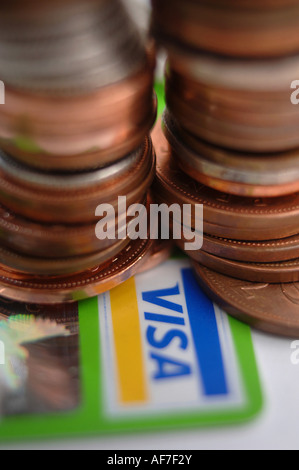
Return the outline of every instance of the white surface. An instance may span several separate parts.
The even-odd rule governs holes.
[[[217,429],[205,429],[182,432],[131,435],[100,438],[52,441],[17,445],[0,446],[0,450],[7,449],[76,449],[125,450],[166,450],[223,449],[299,449],[299,365],[295,366],[291,364],[291,340],[272,337],[258,332],[253,332],[253,339],[263,388],[265,396],[265,406],[263,412],[252,422],[236,426],[224,427]]]

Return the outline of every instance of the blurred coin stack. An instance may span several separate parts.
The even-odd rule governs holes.
[[[154,54],[150,45],[145,45],[121,0],[43,0],[2,1],[0,20],[0,77],[5,85],[5,104],[0,107],[0,286],[2,295],[16,300],[49,303],[76,300],[98,294],[123,281],[141,266],[149,255],[151,244],[149,240],[130,241],[129,234],[113,239],[99,240],[95,234],[96,225],[104,214],[96,215],[96,208],[103,203],[115,207],[118,228],[125,233],[129,223],[125,213],[118,213],[118,196],[127,196],[127,206],[137,203],[146,204],[155,169],[155,156],[149,135],[156,116],[156,98],[153,91]]]
[[[155,187],[159,201],[169,204],[204,204],[204,242],[202,250],[186,252],[193,259],[196,274],[200,283],[212,298],[229,312],[263,329],[282,334],[298,334],[299,278],[299,136],[298,132],[299,108],[291,102],[292,82],[299,79],[299,0],[269,0],[262,2],[242,0],[152,0],[153,6],[152,30],[157,42],[166,48],[168,55],[166,71],[166,110],[162,121],[163,132],[157,128],[154,137],[158,163]],[[194,212],[192,221],[193,229],[197,226]],[[174,229],[179,224],[173,217]],[[177,244],[183,248],[184,239]],[[285,316],[280,318],[282,308]]]

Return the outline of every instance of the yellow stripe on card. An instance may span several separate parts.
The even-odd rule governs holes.
[[[113,289],[110,293],[110,297],[115,346],[118,376],[120,390],[119,391],[120,399],[123,404],[146,402],[148,398],[144,372],[140,324],[138,305],[136,291],[135,280],[132,278],[123,284]]]

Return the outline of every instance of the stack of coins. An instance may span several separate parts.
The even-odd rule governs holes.
[[[186,252],[194,261],[194,269],[200,284],[213,299],[230,313],[255,326],[271,332],[294,336],[299,334],[299,283],[299,171],[298,107],[291,103],[292,83],[298,78],[299,52],[298,35],[289,32],[298,26],[299,1],[282,2],[271,0],[261,3],[256,1],[185,1],[153,0],[153,30],[157,40],[167,48],[168,64],[166,70],[166,95],[167,109],[163,115],[162,129],[155,130],[154,142],[156,146],[158,166],[155,186],[159,201],[169,204],[190,204],[194,209],[196,204],[204,204],[204,240],[202,249]],[[199,215],[193,212],[191,231],[200,226]],[[182,249],[191,236],[183,226],[185,237],[178,244]],[[173,223],[176,228],[179,223],[174,217]]]
[[[126,209],[133,204],[149,204],[148,192],[155,174],[155,155],[149,135],[156,116],[156,97],[153,91],[154,54],[151,46],[145,45],[121,0],[44,0],[18,0],[2,2],[0,23],[0,74],[5,86],[5,103],[0,110],[0,287],[2,295],[16,300],[46,303],[64,302],[85,298],[102,292],[125,280],[143,266],[151,253],[152,243],[148,240],[131,241],[129,230],[132,217],[128,219]],[[109,223],[110,236],[103,240],[96,237],[96,225],[105,215],[105,211],[96,208],[103,205],[111,207],[115,212],[116,227]],[[126,206],[123,211],[119,209],[119,196],[126,196]]]
[[[196,50],[202,50],[223,55],[241,58],[275,57],[297,53],[299,49],[299,38],[297,31],[299,24],[299,0],[266,0],[262,2],[255,0],[187,0],[183,2],[179,0],[152,0],[154,11],[154,29],[160,41],[171,46],[175,43],[187,46]]]

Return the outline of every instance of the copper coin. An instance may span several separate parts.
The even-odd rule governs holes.
[[[102,265],[127,247],[135,232],[135,222],[133,228],[131,228],[132,217],[125,220],[126,213],[124,215],[124,220],[120,221],[126,226],[126,236],[118,237],[119,226],[115,225],[116,219],[111,219],[112,227],[107,230],[111,229],[110,236],[114,238],[108,242],[105,239],[101,247],[101,240],[98,240],[98,250],[86,254],[80,253],[76,256],[68,257],[64,254],[58,258],[54,256],[38,257],[35,252],[29,255],[24,255],[18,246],[16,251],[6,248],[0,247],[0,264],[4,265],[8,268],[23,273],[45,276],[53,276],[70,275],[91,268],[96,265]],[[142,225],[147,223],[147,219],[149,212],[150,198],[145,206],[147,210],[144,214],[141,214],[141,221],[138,217],[138,224]],[[52,245],[48,242],[48,251],[52,253]],[[96,227],[94,224],[94,238],[96,238],[95,232]]]
[[[215,53],[243,57],[263,57],[287,55],[298,51],[299,43],[296,33],[298,26],[298,5],[292,6],[285,6],[278,8],[265,10],[261,9],[245,9],[236,5],[232,8],[205,3],[187,1],[183,3],[178,1],[165,1],[154,0],[154,31],[158,40],[167,46],[170,41],[179,42],[187,46],[201,50],[207,50]]]
[[[200,83],[195,82],[179,75],[170,70],[166,76],[166,99],[169,107],[171,107],[178,116],[181,112],[187,120],[190,115],[190,119],[197,118],[197,120],[206,114],[217,120],[222,121],[227,121],[231,124],[246,126],[250,128],[259,127],[265,134],[269,127],[291,130],[298,122],[298,114],[296,106],[292,103],[291,98],[292,91],[290,85],[287,93],[282,95],[273,93],[269,94],[265,92],[248,92],[240,90],[216,89]],[[225,98],[216,99],[220,93],[225,94]]]
[[[257,235],[249,231],[247,227],[238,227],[238,231],[233,227],[223,226],[214,224],[204,221],[204,229],[205,233],[219,238],[223,238],[234,239],[237,241],[249,241],[253,242],[260,241],[264,242],[269,240],[269,238],[274,236],[274,232],[268,232],[268,237],[266,237],[266,232],[262,232],[260,232],[261,238],[260,240],[257,240]],[[274,240],[287,239],[294,236],[293,233],[292,235],[274,238]],[[264,237],[261,236],[264,233]]]
[[[103,267],[99,266],[75,275],[64,277],[31,276],[27,274],[22,274],[8,270],[5,266],[0,266],[0,290],[3,297],[25,302],[48,304],[53,304],[77,301],[93,297],[109,290],[125,281],[138,272],[150,257],[153,244],[151,240],[138,240],[132,242],[119,254]]]
[[[54,225],[37,223],[20,217],[16,215],[4,207],[0,205],[0,236],[1,246],[5,247],[17,253],[29,256],[44,258],[48,259],[55,258],[63,258],[87,255],[104,250],[112,246],[116,242],[112,238],[114,231],[114,227],[111,227],[111,239],[100,240],[96,237],[95,230],[95,223],[88,225]],[[119,227],[132,219],[126,213],[115,217],[116,226]],[[145,203],[144,198],[139,203]]]
[[[286,181],[297,178],[296,168],[299,161],[299,153],[298,149],[287,152],[263,153],[259,154],[229,150],[216,146],[210,144],[200,139],[189,133],[179,125],[177,121],[167,109],[163,116],[163,129],[167,138],[175,149],[177,145],[181,147],[185,154],[189,150],[212,163],[220,165],[222,162],[229,172],[233,170],[242,174],[239,178],[242,182],[251,183],[257,183],[280,184]],[[278,179],[277,173],[280,173],[280,179]],[[218,172],[216,176],[221,176]],[[247,169],[247,174],[244,173]]]
[[[236,240],[209,235],[204,232],[202,251],[221,258],[251,263],[274,263],[292,260],[299,258],[299,235],[279,240],[251,241],[246,241]],[[176,241],[184,251],[184,243],[192,241],[192,235],[191,231],[173,221],[172,229],[176,225],[176,230],[181,227],[181,241]]]
[[[109,203],[117,209],[118,203],[118,196],[127,196],[127,205],[138,202],[144,197],[153,180],[155,169],[155,157],[150,138],[146,138],[144,144],[132,154],[108,167],[84,173],[63,175],[59,174],[39,172],[18,164],[6,155],[0,152],[0,200],[3,205],[19,215],[36,221],[55,224],[81,224],[97,222],[95,211],[99,204]]]
[[[2,247],[0,249],[0,264],[7,267],[7,269],[17,271],[21,273],[44,276],[58,276],[74,274],[90,268],[96,265],[100,265],[105,263],[124,249],[130,243],[130,239],[126,238],[125,240],[116,240],[114,244],[103,250],[90,254],[82,256],[58,258],[41,258],[25,256]]]
[[[92,148],[88,142],[89,137],[87,137],[86,150],[82,153],[65,155],[58,151],[54,153],[43,151],[32,142],[26,138],[15,141],[1,140],[1,148],[19,161],[38,169],[46,170],[70,171],[79,171],[102,167],[112,164],[131,152],[141,144],[145,137],[150,131],[155,122],[157,113],[157,99],[154,94],[152,106],[144,122],[138,122],[138,114],[134,114],[137,120],[131,123],[129,131],[119,128],[120,135],[116,142],[114,136],[115,130],[114,125],[106,129],[101,133],[101,148]],[[75,146],[77,142],[80,146],[83,142],[82,137],[72,136],[72,142]],[[62,138],[60,142],[63,146],[66,141]],[[126,125],[129,125],[127,120]]]
[[[197,84],[192,80],[187,80],[172,71],[167,75],[166,86],[166,94],[168,103],[179,120],[187,121],[187,127],[189,122],[193,119],[195,119],[194,112],[200,111],[196,117],[204,115],[220,121],[229,121],[231,126],[238,124],[244,128],[249,127],[254,127],[257,129],[255,134],[257,139],[259,139],[258,145],[260,145],[260,137],[265,135],[265,130],[273,128],[278,128],[279,133],[289,131],[298,121],[297,107],[292,104],[290,98],[290,88],[279,98],[276,93],[256,92],[245,92],[241,90],[231,90],[224,88],[217,88],[203,84]],[[236,148],[238,151],[237,145],[233,143],[229,149]],[[275,135],[273,131],[272,140],[275,144]],[[251,145],[255,154],[257,151],[251,143]],[[269,155],[264,150],[265,157]],[[190,133],[188,133],[188,141],[190,138]],[[235,138],[239,139],[238,134]],[[244,150],[240,153],[245,154]],[[283,151],[283,153],[292,153],[288,152]],[[297,151],[296,147],[293,152]],[[217,135],[213,138],[217,139]]]
[[[242,196],[273,197],[293,193],[299,191],[299,174],[295,170],[299,156],[296,152],[288,154],[278,154],[270,156],[241,154],[216,147],[209,144],[186,133],[175,121],[169,112],[165,112],[163,118],[163,130],[172,148],[179,165],[189,176],[206,185],[220,191]]]
[[[215,272],[196,263],[194,265],[195,274],[201,286],[211,299],[231,315],[255,328],[262,330],[269,333],[292,337],[298,337],[299,333],[299,283],[278,284],[256,283],[247,282],[231,278]]]
[[[168,49],[168,55],[171,68],[180,73],[185,77],[195,80],[198,83],[206,84],[207,86],[225,88],[229,90],[255,91],[262,91],[267,94],[271,92],[276,94],[285,93],[290,90],[290,86],[293,80],[296,80],[298,68],[298,50],[291,54],[283,54],[278,57],[266,57],[261,60],[260,58],[232,57],[226,57],[221,54],[210,54],[203,49],[200,51],[184,47],[176,43],[171,43]]]
[[[291,102],[290,98],[291,94],[289,94],[287,101],[281,105],[277,101],[275,110],[271,109],[271,106],[267,107],[267,103],[258,101],[256,103],[252,95],[250,104],[246,103],[236,102],[231,101],[231,106],[223,106],[219,103],[213,104],[207,99],[202,99],[202,93],[195,95],[195,91],[189,90],[190,94],[189,99],[184,98],[188,91],[183,89],[179,95],[174,87],[173,89],[167,80],[166,87],[166,97],[168,105],[174,110],[176,115],[183,114],[185,118],[196,119],[204,119],[203,116],[208,115],[216,121],[226,121],[232,125],[246,126],[252,128],[258,127],[265,134],[272,127],[273,129],[280,128],[286,131],[290,132],[294,126],[298,125],[298,115],[297,108]],[[247,109],[241,109],[241,104],[247,105]],[[238,107],[234,108],[235,103]]]
[[[220,109],[230,111],[241,112],[248,116],[257,118],[269,115],[277,119],[282,116],[292,116],[296,121],[297,117],[296,107],[292,103],[290,97],[292,91],[291,89],[292,73],[287,78],[280,78],[280,83],[273,82],[273,88],[267,88],[266,84],[270,76],[265,79],[258,77],[254,82],[256,86],[243,85],[237,81],[228,80],[222,84],[215,81],[211,78],[210,82],[202,77],[189,77],[184,69],[182,63],[182,68],[175,69],[177,63],[169,65],[166,69],[167,88],[180,95],[185,102],[193,102],[195,106],[200,105],[206,108],[210,106],[213,110]],[[283,63],[281,66],[283,71]],[[283,80],[284,84],[280,84]]]
[[[299,191],[299,180],[295,182],[282,185],[269,185],[265,186],[259,185],[254,185],[232,182],[216,178],[199,172],[195,172],[192,167],[179,162],[181,168],[188,174],[198,181],[218,191],[245,197],[276,197],[291,194]]]
[[[187,254],[194,260],[204,266],[212,270],[231,277],[251,282],[264,283],[282,283],[299,282],[299,259],[292,260],[273,263],[267,263],[263,262],[257,263],[251,263],[231,260],[212,255],[202,250],[196,251],[188,251]],[[178,246],[183,247],[182,243],[178,241]]]
[[[249,106],[249,111],[243,112],[244,111],[223,109],[218,105],[214,105],[211,103],[197,104],[193,97],[186,100],[184,96],[187,92],[179,94],[169,86],[166,87],[166,99],[168,108],[182,126],[192,134],[215,145],[245,152],[280,152],[296,148],[298,147],[297,124],[298,115],[293,113],[297,108],[290,103],[293,112],[285,115],[280,111],[278,105],[275,113],[260,115],[254,113]],[[288,99],[290,102],[290,93]]]
[[[154,186],[156,200],[170,205],[176,203],[180,205],[187,204],[195,205],[204,204],[204,232],[212,235],[239,240],[265,240],[286,238],[298,234],[299,218],[299,193],[277,198],[244,198],[219,192],[200,184],[181,171],[178,167],[172,155],[170,146],[163,134],[161,127],[159,122],[153,133],[153,140],[157,155],[157,174]],[[200,221],[196,225],[193,215],[192,226],[199,225]]]
[[[203,250],[211,254],[224,258],[238,261],[253,262],[260,262],[271,263],[292,260],[299,258],[299,235],[279,240],[263,241],[256,242],[232,240],[223,238],[213,237],[208,235],[204,235],[204,239]]]
[[[282,152],[297,148],[299,144],[297,129],[298,125],[293,121],[288,125],[281,125],[280,123],[274,126],[271,122],[263,125],[247,123],[233,122],[223,117],[219,118],[212,115],[214,113],[208,113],[199,109],[192,109],[187,104],[180,100],[180,106],[175,106],[168,95],[167,102],[169,109],[183,127],[192,134],[215,145],[245,152],[257,152],[261,153],[278,152]]]
[[[278,59],[260,61],[227,59],[200,53],[196,54],[187,52],[176,48],[170,55],[170,69],[167,75],[166,97],[168,106],[183,127],[193,134],[216,145],[249,152],[276,152],[297,148],[299,144],[297,132],[297,125],[298,115],[296,107],[291,102],[291,84],[298,68],[298,56],[288,57]]]
[[[0,136],[1,146],[13,154],[17,158],[28,164],[38,168],[60,170],[81,170],[110,164],[130,153],[143,142],[144,136],[148,134],[155,121],[157,105],[156,94],[153,95],[153,78],[152,65],[147,65],[143,70],[124,82],[106,87],[93,94],[84,95],[79,97],[59,98],[45,97],[33,94],[23,94],[6,87],[5,100],[0,118]],[[115,116],[115,109],[119,110]]]

